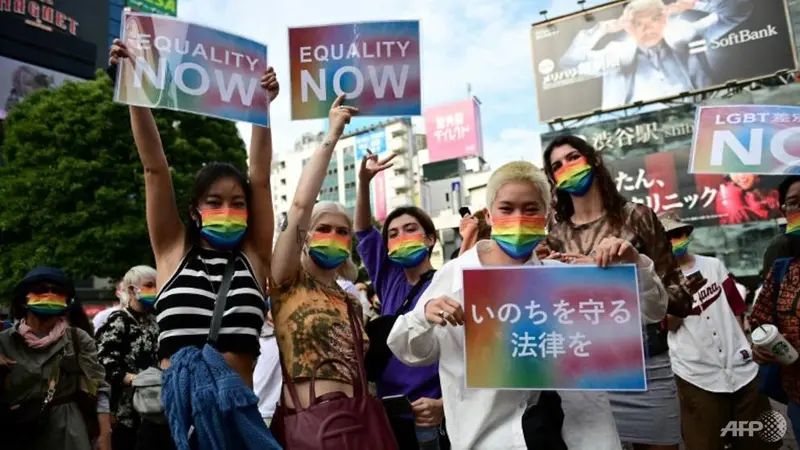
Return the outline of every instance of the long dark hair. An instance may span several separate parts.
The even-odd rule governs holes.
[[[190,202],[190,208],[199,218],[199,205],[201,201],[207,194],[212,185],[221,179],[230,178],[234,180],[240,185],[244,192],[248,211],[250,210],[252,193],[248,179],[240,170],[230,163],[218,162],[213,162],[205,165],[198,172],[195,178],[194,186],[192,196]],[[201,224],[196,220],[190,218],[187,230],[187,237],[190,245],[195,246],[199,245],[200,241],[200,228]],[[248,222],[251,221],[248,214]]]
[[[555,218],[558,222],[570,220],[574,212],[574,206],[569,194],[555,189],[555,180],[550,161],[550,157],[554,149],[565,145],[573,148],[586,158],[588,164],[594,168],[594,181],[599,187],[604,208],[607,216],[613,225],[619,228],[622,224],[622,216],[623,206],[627,201],[618,191],[611,175],[602,158],[593,147],[584,140],[576,136],[570,135],[556,137],[546,148],[544,154],[544,170],[554,191],[552,203],[552,209],[555,213]]]

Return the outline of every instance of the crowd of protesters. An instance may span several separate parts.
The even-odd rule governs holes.
[[[681,442],[688,450],[767,449],[781,445],[748,435],[721,435],[727,423],[756,421],[770,410],[769,398],[786,403],[792,428],[800,429],[800,363],[787,364],[747,338],[747,307],[735,280],[720,260],[691,252],[692,226],[675,217],[657,217],[649,207],[627,201],[618,191],[598,152],[581,138],[564,135],[544,150],[544,171],[527,162],[512,162],[494,170],[487,184],[486,209],[461,219],[461,250],[437,271],[430,260],[438,235],[429,214],[414,205],[396,208],[377,229],[372,222],[370,183],[377,174],[392,167],[392,156],[382,159],[368,152],[361,162],[354,218],[338,203],[316,201],[337,143],[357,109],[344,104],[342,95],[331,104],[327,136],[305,166],[290,210],[273,247],[274,219],[270,181],[272,142],[271,129],[253,126],[248,175],[224,162],[207,163],[197,174],[187,224],[181,221],[167,158],[150,109],[130,106],[131,128],[145,173],[146,217],[156,267],[132,267],[116,286],[119,304],[98,315],[91,324],[76,299],[74,283],[58,268],[36,267],[17,283],[13,293],[12,318],[0,335],[0,447],[13,450],[234,449],[561,449],[618,450],[626,442],[638,449],[677,449]],[[645,392],[525,391],[465,388],[463,267],[635,264],[641,305],[647,386]],[[778,189],[781,209],[787,219],[786,230],[766,252],[762,286],[749,319],[749,328],[774,325],[793,348],[800,348],[800,322],[797,307],[800,284],[800,176],[788,176]],[[271,67],[260,81],[272,101],[281,90]],[[354,239],[369,280],[359,284],[351,250]],[[112,67],[128,56],[125,45],[117,40],[111,50]]]

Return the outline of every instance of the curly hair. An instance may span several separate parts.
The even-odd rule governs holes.
[[[556,137],[547,147],[544,152],[544,169],[551,187],[555,190],[552,199],[552,209],[558,222],[570,220],[574,212],[574,206],[569,194],[555,189],[555,182],[554,175],[550,161],[550,157],[554,149],[563,146],[568,146],[573,148],[586,158],[588,164],[594,168],[594,180],[600,191],[604,209],[613,226],[622,227],[622,220],[623,206],[628,202],[618,191],[611,174],[595,148],[579,137],[570,135]]]

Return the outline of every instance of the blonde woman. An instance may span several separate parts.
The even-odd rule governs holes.
[[[120,300],[123,307],[111,314],[106,323],[97,331],[98,359],[106,370],[106,379],[111,386],[111,409],[116,418],[112,436],[113,448],[117,450],[135,449],[140,422],[140,418],[133,407],[133,392],[132,383],[138,373],[157,365],[158,326],[152,309],[156,298],[156,269],[143,265],[131,268],[120,283]]]
[[[550,191],[546,177],[539,169],[527,162],[513,162],[499,168],[491,177],[487,186],[488,224],[497,226],[500,221],[507,225],[526,225],[505,227],[514,233],[492,234],[490,240],[482,240],[457,258],[449,262],[439,271],[412,311],[398,318],[389,336],[388,346],[403,363],[416,366],[427,365],[438,361],[448,434],[453,448],[459,450],[549,448],[577,450],[617,450],[621,447],[607,395],[602,392],[583,392],[579,391],[551,392],[474,389],[465,390],[464,333],[460,326],[464,324],[462,267],[543,265],[533,251],[545,236],[544,227],[532,225],[544,223],[550,201]],[[613,262],[637,264],[640,293],[645,320],[658,320],[666,307],[666,293],[654,271],[652,262],[628,244],[618,240],[603,244],[610,248],[617,246],[619,256]],[[534,404],[543,412],[537,428],[527,412]],[[562,264],[557,261],[545,260],[544,264]]]

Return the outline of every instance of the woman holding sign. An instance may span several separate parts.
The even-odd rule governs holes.
[[[186,225],[181,221],[174,194],[170,169],[153,115],[150,108],[131,106],[130,111],[133,134],[145,174],[146,212],[149,235],[156,262],[158,295],[154,305],[160,332],[158,348],[161,370],[171,367],[171,357],[187,347],[203,347],[208,341],[218,293],[228,283],[225,309],[214,346],[232,371],[239,375],[241,383],[252,389],[252,374],[259,351],[259,334],[264,321],[265,299],[264,291],[270,264],[274,222],[269,178],[272,154],[271,129],[254,126],[251,140],[248,178],[231,164],[215,162],[206,165],[197,173],[189,213],[190,221]],[[172,440],[187,439],[178,429],[171,433],[168,427],[145,420],[140,429],[139,448],[170,448]],[[269,102],[276,98],[280,89],[274,71],[270,66],[261,79],[261,87],[267,90]],[[115,40],[110,53],[110,63],[113,67],[120,61],[130,64],[128,48],[119,40]],[[173,407],[164,399],[165,410]]]
[[[344,129],[359,109],[341,104],[345,96],[341,95],[334,101],[329,113],[329,134],[304,167],[292,204],[274,250],[270,282],[271,309],[284,372],[284,388],[281,402],[276,411],[271,426],[280,442],[288,449],[340,448],[344,450],[367,448],[396,449],[391,428],[381,403],[368,395],[364,359],[367,345],[360,302],[340,287],[336,279],[353,264],[350,257],[353,235],[353,222],[340,204],[332,202],[315,203],[336,145]]]
[[[503,166],[493,173],[487,185],[488,222],[492,227],[491,239],[479,241],[474,247],[448,263],[439,271],[412,311],[399,317],[390,333],[388,344],[395,355],[404,363],[417,366],[427,365],[438,361],[448,434],[454,449],[522,449],[619,450],[620,444],[607,396],[604,392],[572,391],[547,392],[465,388],[465,336],[459,326],[464,324],[462,269],[489,266],[555,265],[564,264],[555,260],[540,261],[533,251],[546,235],[544,226],[550,200],[550,190],[545,175],[528,162],[513,162]],[[666,294],[648,259],[622,240],[608,240],[600,249],[615,254],[602,264],[619,262],[637,264],[640,295],[644,303],[666,303]],[[643,308],[643,314],[653,320],[651,309]]]
[[[593,256],[603,263],[614,256],[609,250],[607,242],[621,239],[651,259],[669,295],[667,313],[684,318],[691,312],[692,296],[682,282],[683,278],[671,250],[671,246],[655,213],[646,206],[629,202],[618,193],[612,177],[593,147],[580,138],[573,136],[564,136],[556,139],[544,150],[545,168],[550,184],[556,188],[554,210],[556,223],[550,227],[546,244],[564,260],[568,261],[574,257]],[[654,319],[647,322],[645,333],[648,392],[612,393],[611,400],[622,441],[635,443],[637,449],[676,449],[681,437],[678,400],[667,347],[667,333],[660,323],[663,312]],[[648,304],[643,300],[643,309]]]

